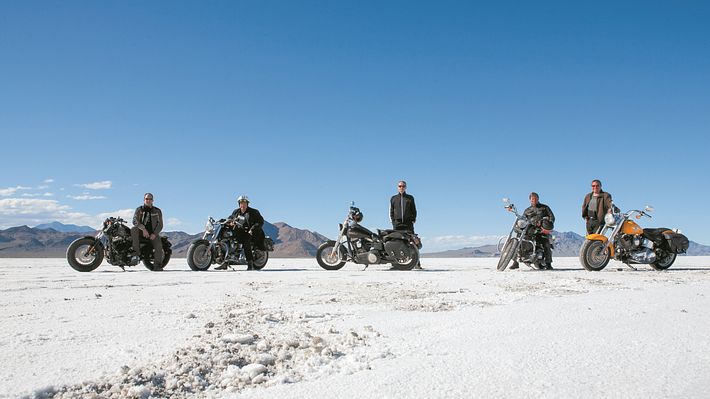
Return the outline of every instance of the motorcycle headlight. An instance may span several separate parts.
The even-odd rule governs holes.
[[[516,224],[519,229],[523,229],[527,226],[528,222],[527,221],[523,219],[519,219],[516,223]]]
[[[607,225],[615,225],[616,223],[616,219],[613,213],[607,213],[605,216],[604,220]]]
[[[210,234],[214,232],[214,227],[212,223],[208,222],[205,227],[205,232],[208,234]]]

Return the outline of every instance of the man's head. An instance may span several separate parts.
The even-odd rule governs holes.
[[[145,193],[144,196],[144,205],[148,207],[152,207],[153,205],[153,200],[154,198],[152,193]]]
[[[246,211],[249,205],[249,200],[247,196],[245,195],[243,195],[237,198],[238,202],[240,208],[242,212]]]
[[[539,202],[539,195],[535,192],[531,192],[529,196],[530,202],[532,206],[536,206]]]
[[[398,182],[397,188],[399,193],[401,194],[405,192],[406,190],[407,185],[406,181],[405,181],[402,180]]]
[[[593,180],[591,184],[592,188],[592,192],[595,194],[599,194],[601,192],[602,184],[600,180],[596,179],[594,180]]]

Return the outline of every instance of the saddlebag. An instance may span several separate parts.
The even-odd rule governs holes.
[[[665,238],[665,248],[673,253],[677,254],[681,254],[686,253],[689,246],[689,240],[685,235],[671,231],[670,230],[663,233],[663,237]]]

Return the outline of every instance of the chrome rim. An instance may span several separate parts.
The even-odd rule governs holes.
[[[665,255],[664,257],[659,257],[658,262],[657,260],[657,265],[661,267],[665,267],[672,263],[673,262],[675,258],[674,254],[666,252],[665,253],[664,251]]]
[[[592,244],[587,252],[587,262],[593,267],[599,267],[605,263],[608,260],[609,254],[607,246],[601,241],[596,241]]]
[[[255,250],[254,253],[254,264],[258,267],[264,266],[266,264],[267,260],[267,252],[259,250]]]
[[[78,263],[83,266],[88,266],[92,264],[96,259],[96,251],[95,247],[93,253],[88,252],[91,246],[87,244],[86,245],[82,245],[77,248],[74,253],[74,257],[77,262]]]
[[[330,266],[334,266],[340,263],[339,255],[337,250],[335,251],[330,247],[322,249],[320,258],[326,265]]]
[[[193,261],[198,268],[203,268],[210,266],[211,256],[208,245],[199,245],[193,252]]]

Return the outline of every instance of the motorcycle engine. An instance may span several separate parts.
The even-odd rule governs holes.
[[[646,248],[643,248],[640,250],[629,253],[629,258],[634,262],[642,264],[647,264],[655,262],[656,258],[656,254],[650,249]]]

